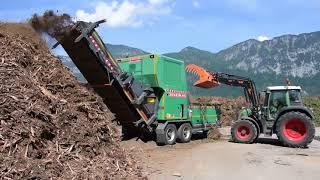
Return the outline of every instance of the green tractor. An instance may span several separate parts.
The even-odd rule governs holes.
[[[312,142],[315,135],[314,116],[312,111],[302,103],[301,92],[301,86],[274,86],[268,87],[264,92],[265,94],[263,103],[258,92],[257,91],[254,82],[249,78],[222,73],[217,73],[209,72],[198,66],[192,64],[187,66],[187,70],[193,72],[201,78],[193,85],[203,88],[211,88],[217,86],[221,83],[231,86],[236,86],[244,88],[245,95],[247,102],[250,102],[250,106],[242,109],[238,114],[238,116],[231,126],[231,136],[233,141],[239,143],[252,143],[256,141],[260,134],[267,136],[277,135],[278,139],[286,146],[293,147],[305,147]]]
[[[258,137],[262,133],[270,137],[274,132],[284,145],[292,147],[304,147],[311,143],[315,134],[315,127],[313,121],[314,116],[310,109],[303,105],[301,95],[301,86],[270,86],[265,91],[265,98],[262,104],[258,106],[256,112],[250,108],[245,108],[240,111],[237,120],[233,123],[231,131],[233,140],[236,142],[245,143],[253,143]]]

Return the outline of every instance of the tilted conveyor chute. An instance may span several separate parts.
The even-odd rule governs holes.
[[[99,24],[105,21],[101,21],[94,23],[90,23],[79,21],[72,27],[67,27],[57,39],[74,63],[78,68],[86,79],[92,88],[103,98],[105,103],[111,111],[115,114],[118,121],[123,125],[130,125],[134,124],[139,125],[148,125],[147,127],[155,121],[156,117],[155,113],[158,101],[148,102],[145,99],[155,97],[153,89],[142,84],[131,75],[121,70],[116,60],[112,56],[99,36],[95,29]]]

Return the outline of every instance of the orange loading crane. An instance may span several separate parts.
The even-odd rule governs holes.
[[[198,76],[199,78],[200,79],[193,84],[193,85],[198,87],[205,88],[211,88],[219,86],[220,83],[217,80],[215,76],[208,72],[204,69],[198,66],[193,64],[190,64],[186,66],[186,71],[189,72],[190,72]]]
[[[199,80],[198,80],[193,84],[194,86],[207,89],[216,87],[220,85],[222,83],[230,86],[234,86],[243,87],[244,89],[246,99],[250,101],[250,102],[253,107],[257,107],[259,102],[258,103],[259,99],[256,89],[254,81],[248,78],[229,74],[223,73],[210,72],[201,67],[198,66],[194,64],[190,64],[186,66],[186,71],[194,74],[199,77]]]

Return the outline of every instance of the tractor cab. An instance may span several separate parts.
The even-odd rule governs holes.
[[[267,88],[265,92],[265,99],[263,105],[263,109],[264,113],[263,114],[267,116],[266,118],[270,120],[276,119],[276,117],[280,110],[291,106],[302,106],[301,90],[301,86],[272,86]]]
[[[263,107],[265,115],[267,115],[267,119],[275,119],[279,111],[283,108],[291,106],[302,106],[301,90],[301,86],[269,86],[271,87],[267,87]]]

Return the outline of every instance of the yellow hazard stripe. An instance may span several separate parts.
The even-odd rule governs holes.
[[[158,84],[157,73],[157,68],[158,58],[155,57],[154,64],[154,79],[157,85],[160,85]]]
[[[93,34],[94,38],[103,49],[105,50],[105,45],[104,47],[100,37],[98,35],[94,30]]]
[[[100,47],[102,47],[104,50],[108,55],[110,59],[116,67],[117,65],[118,67],[118,63],[114,60],[109,52],[106,48],[105,44],[103,43],[101,39],[98,35],[97,32],[94,31],[93,34],[95,40],[99,43]]]

